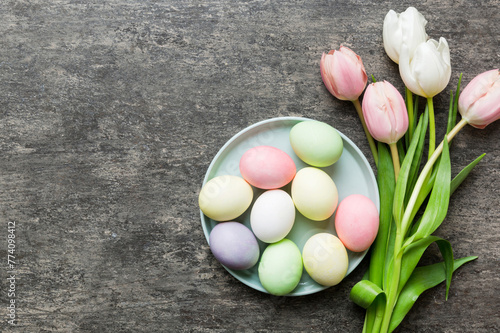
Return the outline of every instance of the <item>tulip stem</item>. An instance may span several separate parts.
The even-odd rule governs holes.
[[[413,95],[411,91],[406,87],[405,86],[407,101],[407,106],[409,125],[409,142],[411,142],[413,136],[414,128],[414,116],[413,99]]]
[[[430,159],[435,149],[435,120],[433,103],[433,99],[432,97],[428,97],[427,99],[429,115],[429,144],[428,159]]]
[[[355,107],[362,124],[363,128],[369,144],[375,163],[376,167],[378,164],[378,155],[375,143],[373,138],[368,130],[363,114],[361,106],[359,99],[357,99],[352,101]]]
[[[396,182],[397,180],[400,169],[400,163],[398,151],[396,143],[392,143],[390,144],[389,145],[390,149],[393,163],[394,168],[395,180]]]

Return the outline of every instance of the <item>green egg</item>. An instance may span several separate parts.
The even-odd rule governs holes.
[[[343,149],[343,142],[341,137],[335,128],[323,122],[312,120],[305,120],[293,126],[290,132],[290,142],[293,149],[297,156],[303,161],[311,166],[320,167],[326,167],[332,165],[340,159]]]
[[[263,287],[271,294],[280,296],[285,295],[293,291],[296,287],[301,279],[303,268],[301,253],[296,244],[290,240],[285,238],[278,242],[268,245],[262,255],[258,270],[259,279]]]

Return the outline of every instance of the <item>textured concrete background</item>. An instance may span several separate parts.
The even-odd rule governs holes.
[[[322,53],[343,44],[352,48],[363,58],[368,74],[389,81],[403,91],[397,68],[384,53],[382,43],[382,21],[389,8],[401,12],[413,4],[428,19],[427,32],[432,38],[446,37],[450,45],[453,74],[448,88],[436,98],[438,137],[443,135],[449,91],[455,87],[462,72],[464,85],[480,72],[499,67],[499,1],[391,1],[380,5],[379,1],[161,1],[3,0],[0,4],[0,245],[1,262],[0,332],[199,332],[284,331],[361,332],[364,311],[348,300],[350,289],[362,276],[367,266],[366,261],[339,285],[309,296],[290,298],[268,296],[243,285],[226,272],[210,253],[200,224],[197,197],[207,167],[218,150],[233,134],[258,121],[277,116],[303,116],[325,121],[349,136],[368,157],[370,152],[353,106],[330,97],[321,80],[318,64]],[[480,131],[467,126],[454,141],[451,158],[453,175],[484,151],[487,155],[452,198],[448,216],[436,234],[451,240],[456,257],[479,255],[479,259],[462,267],[454,276],[449,299],[445,302],[443,284],[423,294],[402,325],[398,332],[499,332],[500,174],[500,121]],[[16,328],[7,324],[7,222],[16,222]],[[425,264],[441,260],[438,250],[432,247],[424,257]]]

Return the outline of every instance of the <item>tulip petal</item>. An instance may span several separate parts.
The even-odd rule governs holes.
[[[409,49],[407,45],[403,43],[401,50],[399,66],[400,75],[405,85],[409,90],[415,94],[426,97],[424,93],[417,81],[412,70],[410,62],[410,56]]]
[[[415,51],[413,59],[409,60],[409,50],[407,45],[403,44],[402,60],[400,64],[400,73],[406,86],[414,93],[427,98],[435,96],[443,90],[447,85],[451,76],[451,71],[449,49],[446,39],[441,37],[439,43],[432,39],[419,45]]]
[[[402,42],[402,30],[399,24],[399,15],[394,10],[390,10],[386,15],[384,19],[383,26],[383,42],[384,48],[387,54],[393,62],[399,63],[399,52],[400,46]]]
[[[398,14],[392,10],[387,13],[384,19],[383,30],[383,42],[385,51],[394,62],[399,63],[402,44],[404,43],[408,46],[410,58],[411,59],[415,50],[419,44],[425,42],[428,36],[425,31],[425,26],[427,22],[422,14],[418,12],[418,10],[413,7],[409,7],[405,12]]]
[[[330,51],[327,55],[323,53],[320,63],[320,70],[323,81],[326,87],[332,95],[339,99],[352,101],[357,100],[362,93],[367,83],[367,76],[361,58],[354,52],[347,47],[341,46],[339,50]]]
[[[337,97],[336,91],[334,89],[332,83],[332,79],[330,75],[329,76],[330,71],[330,67],[329,62],[330,59],[328,54],[323,53],[320,63],[320,70],[322,79],[325,85],[325,86],[330,93],[336,97]]]
[[[422,43],[426,42],[428,36],[425,31],[425,26],[427,22],[423,15],[419,11],[413,7],[409,7],[405,12],[401,14],[402,38],[402,42],[407,44],[409,48],[410,56],[414,53],[417,47]]]
[[[449,51],[448,45],[445,39],[441,37],[439,43],[434,40],[430,40],[417,49],[422,52],[418,55],[422,58],[415,59],[415,67],[419,66],[415,70],[417,80],[425,94],[425,97],[433,97],[442,91],[447,85],[451,76],[451,71]]]
[[[397,142],[405,133],[408,127],[408,116],[404,100],[399,92],[387,81],[371,83],[367,88],[364,95],[362,109],[366,124],[369,131],[374,138],[379,141],[390,144]]]
[[[500,118],[500,73],[498,69],[494,69],[480,74],[473,79],[466,87],[461,94],[459,100],[459,110],[463,118],[471,125],[477,128],[483,128]]]

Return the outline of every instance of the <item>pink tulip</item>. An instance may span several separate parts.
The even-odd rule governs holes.
[[[496,120],[500,119],[500,76],[499,69],[494,69],[480,74],[473,79],[465,88],[460,95],[458,107],[463,119],[472,126],[478,128],[482,129]]]
[[[352,101],[357,100],[362,93],[367,83],[367,75],[361,59],[358,55],[347,47],[341,46],[339,50],[333,50],[326,54],[323,53],[320,64],[321,75],[324,83],[329,92],[339,99],[342,100]]]
[[[408,128],[408,116],[406,106],[403,98],[396,88],[387,81],[371,83],[366,89],[363,100],[362,105],[363,114],[369,131],[375,140],[389,144],[396,143],[406,132]]]

